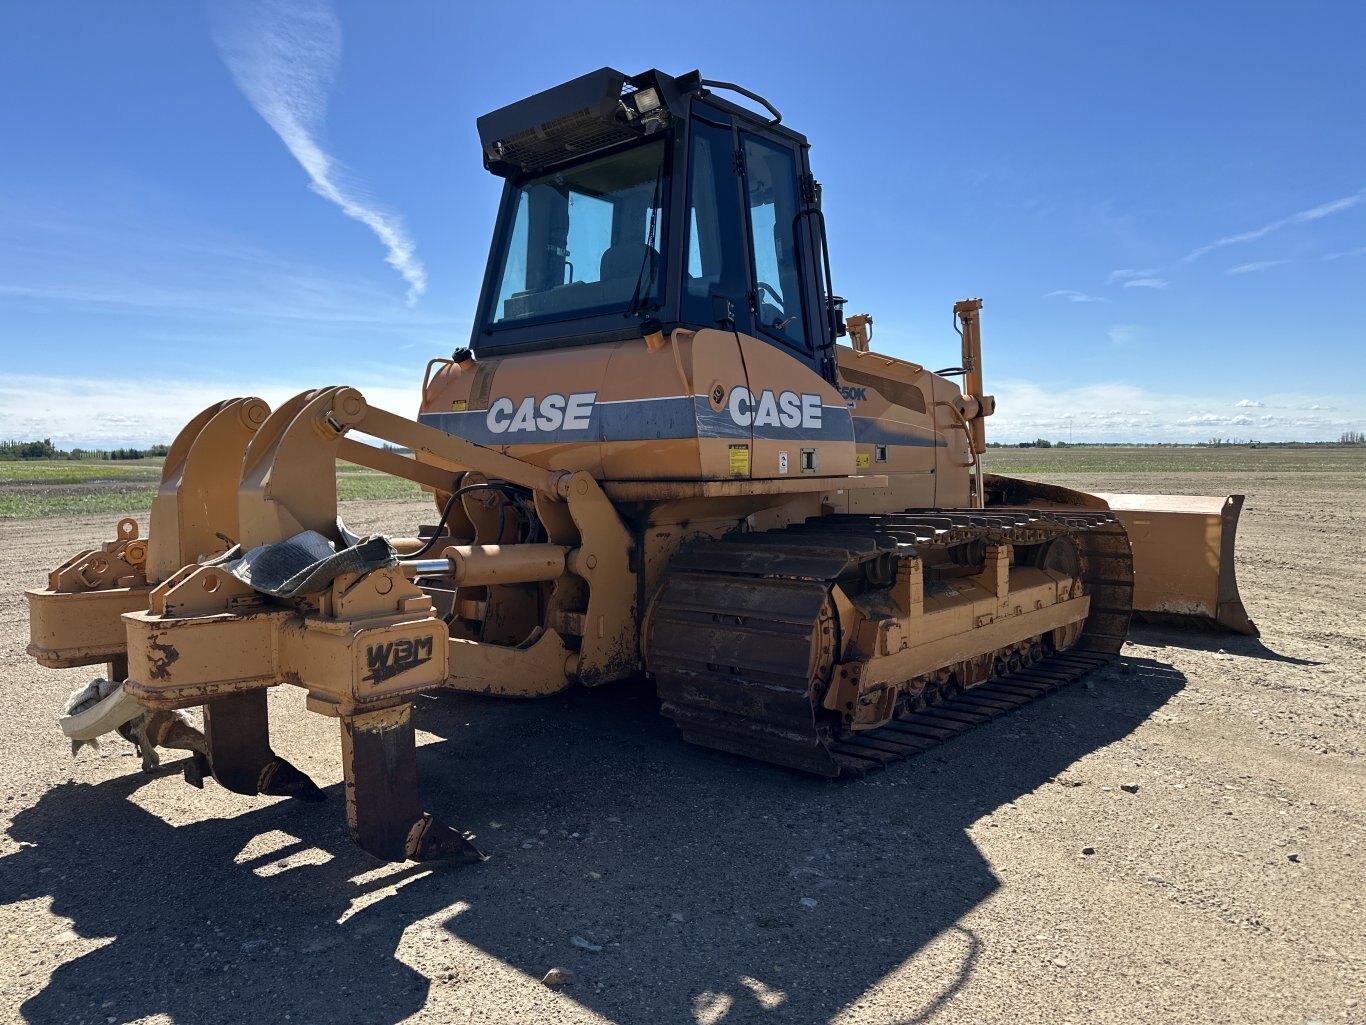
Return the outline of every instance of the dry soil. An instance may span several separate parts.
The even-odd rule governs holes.
[[[1088,681],[863,782],[829,783],[683,745],[648,691],[625,686],[523,703],[448,694],[421,702],[419,767],[428,806],[476,833],[492,860],[471,869],[376,865],[348,842],[343,822],[335,723],[304,712],[301,693],[283,688],[271,695],[275,747],[329,790],[329,801],[309,805],[189,788],[171,758],[159,774],[146,776],[121,740],[73,760],[54,722],[61,701],[89,672],[42,670],[28,659],[24,587],[39,585],[50,566],[112,532],[114,516],[0,523],[0,654],[8,669],[0,715],[0,1020],[60,1025],[121,1023],[674,1022],[1336,1022],[1366,1020],[1366,943],[1363,932],[1366,682],[1366,502],[1360,473],[1356,472],[1051,477],[1081,487],[1215,494],[1248,491],[1237,572],[1261,640],[1137,629],[1120,662]],[[424,504],[349,506],[349,524],[405,532],[430,513]],[[538,981],[552,966],[573,970],[575,984],[555,990]]]

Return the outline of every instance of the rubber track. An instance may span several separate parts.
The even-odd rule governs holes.
[[[688,741],[826,776],[860,775],[914,756],[991,719],[1053,693],[1116,657],[1128,633],[1133,586],[1130,547],[1122,525],[1108,512],[1062,509],[913,510],[898,514],[825,516],[773,531],[701,542],[674,558],[650,622],[650,669],[656,679],[665,714],[676,720]],[[812,636],[832,584],[870,559],[918,557],[926,547],[978,540],[1028,544],[1062,535],[1073,538],[1092,607],[1079,640],[1068,650],[898,718],[877,729],[834,736],[830,714],[813,706],[809,676]]]

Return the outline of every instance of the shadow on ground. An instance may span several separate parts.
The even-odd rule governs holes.
[[[406,927],[430,915],[447,932],[535,979],[552,966],[571,968],[579,981],[564,993],[607,1019],[656,1022],[825,1021],[943,932],[961,951],[958,972],[935,982],[938,995],[904,1020],[922,1020],[969,979],[982,945],[958,921],[1000,885],[964,830],[986,814],[1047,782],[1076,760],[1127,735],[1183,686],[1184,677],[1162,662],[1128,658],[1094,676],[1094,691],[1078,685],[863,782],[822,781],[684,745],[649,695],[622,687],[524,704],[448,694],[422,703],[418,726],[444,739],[418,751],[427,805],[476,832],[492,860],[481,866],[406,873],[408,884],[348,915],[368,886],[392,886],[397,876],[362,881],[374,864],[346,840],[338,787],[321,806],[275,801],[247,814],[174,828],[130,801],[140,778],[58,786],[14,819],[10,832],[22,850],[0,861],[0,903],[47,896],[80,936],[106,942],[56,969],[49,984],[20,1008],[26,1021],[51,1025],[129,1020],[162,1012],[179,1024],[236,1021],[396,1023],[424,1007],[434,986],[448,986],[458,1008],[462,986],[478,983],[477,972],[449,941],[412,969],[395,955]],[[321,848],[331,859],[262,876],[234,858],[257,836],[273,829],[306,839],[297,848]]]
[[[1225,632],[1152,623],[1135,623],[1131,625],[1129,640],[1136,644],[1158,647],[1177,647],[1212,653],[1220,653],[1303,666],[1321,666],[1326,662],[1284,655],[1267,646],[1260,638]]]

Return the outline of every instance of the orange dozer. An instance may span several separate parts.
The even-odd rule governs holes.
[[[616,681],[653,689],[688,741],[823,776],[861,774],[907,757],[1070,682],[1117,655],[1136,609],[1251,632],[1234,586],[1232,545],[1241,500],[1097,495],[982,472],[986,420],[996,405],[983,386],[979,299],[956,303],[963,367],[938,373],[871,349],[872,317],[846,315],[832,288],[818,184],[810,172],[807,143],[766,100],[725,82],[603,69],[480,118],[484,163],[504,188],[470,346],[428,364],[416,418],[382,410],[345,386],[303,392],[273,411],[257,398],[235,398],[205,409],[173,443],[145,537],[126,519],[111,542],[74,556],[29,594],[33,658],[50,667],[107,664],[106,675],[70,701],[61,725],[75,745],[118,728],[155,768],[157,745],[187,749],[186,778],[243,793],[318,798],[324,793],[270,747],[265,689],[283,684],[304,690],[308,710],[338,720],[349,827],[360,846],[381,859],[480,859],[470,836],[434,817],[418,798],[412,700],[438,688],[527,698]],[[354,538],[337,519],[336,472],[342,460],[421,484],[434,498],[435,523],[403,537]],[[181,712],[202,709],[202,732]]]

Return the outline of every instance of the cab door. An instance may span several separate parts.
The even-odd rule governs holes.
[[[727,433],[727,476],[770,476],[841,473],[844,460],[823,449],[826,441],[851,441],[847,409],[822,371],[823,345],[820,283],[814,279],[816,250],[810,222],[815,199],[801,138],[699,100],[691,110],[681,312],[684,322],[713,325],[733,334],[740,373],[735,380],[715,381],[708,392],[716,430]],[[826,419],[821,412],[828,402],[833,412]],[[783,423],[797,416],[804,409],[797,425]]]
[[[817,216],[814,184],[806,171],[804,145],[797,139],[778,132],[744,127],[739,132],[739,161],[751,282],[747,332],[739,339],[751,397],[747,409],[752,418],[753,476],[760,477],[849,475],[855,470],[852,424],[847,404],[833,384],[833,371],[827,371],[826,327],[821,312],[825,305],[813,234],[813,221]]]
[[[717,330],[700,330],[689,347],[698,413],[698,431],[704,478],[748,478],[752,472],[752,432],[744,417],[734,415],[731,404],[745,395],[748,381],[740,349],[740,334],[752,330],[749,295],[751,289],[747,238],[744,232],[742,194],[738,176],[737,137],[732,115],[700,100],[694,103],[689,120],[687,202],[682,264],[681,320]]]
[[[798,240],[803,215],[798,154],[794,146],[747,131],[741,131],[739,151],[752,284],[748,297],[749,326],[753,334],[787,349],[797,358],[809,363],[815,351]]]

